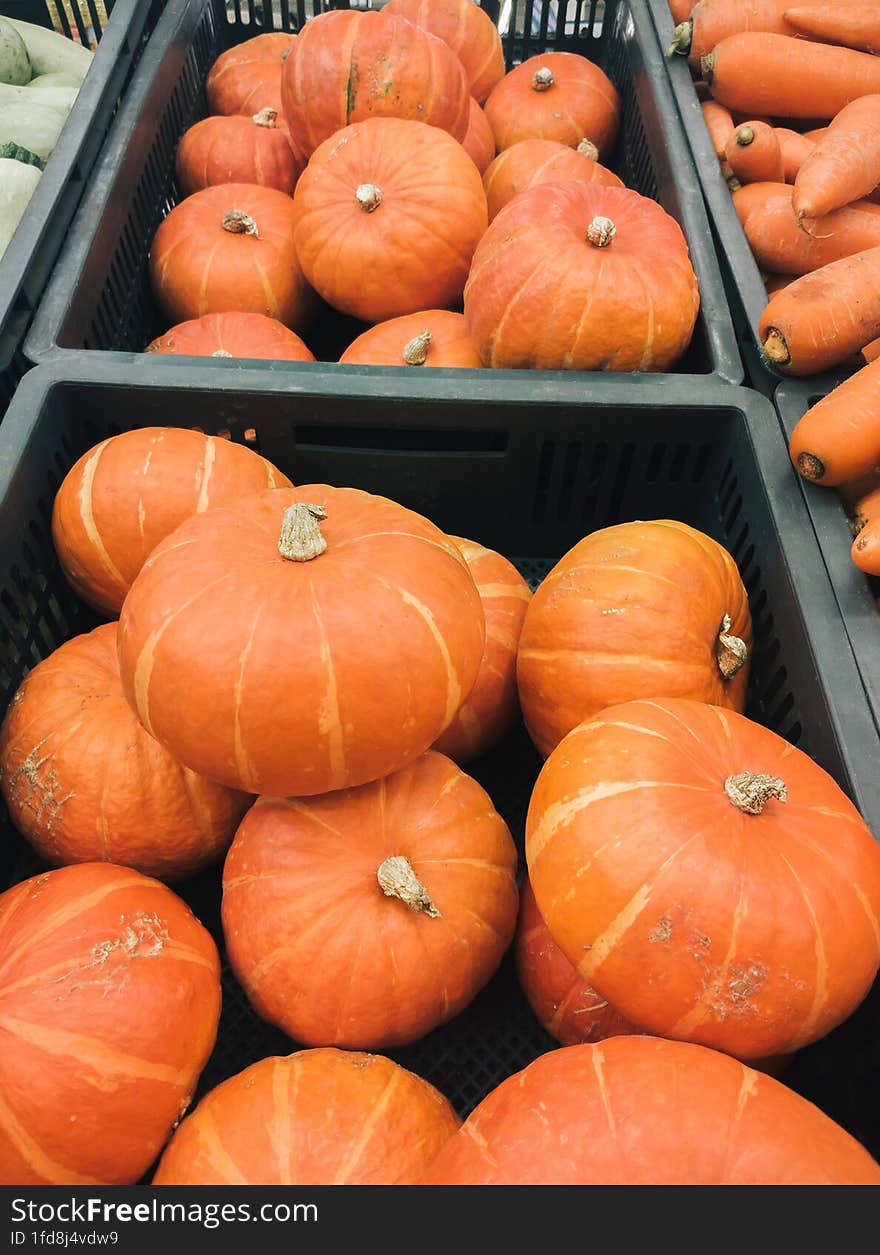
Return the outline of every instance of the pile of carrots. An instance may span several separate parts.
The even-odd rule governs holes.
[[[758,329],[765,358],[782,373],[804,377],[851,366],[855,372],[805,414],[790,437],[790,456],[799,473],[812,484],[838,488],[854,534],[852,561],[869,575],[880,574],[880,1],[768,0],[668,0],[677,24],[669,55],[687,55],[705,119],[746,237],[765,279],[769,299]]]

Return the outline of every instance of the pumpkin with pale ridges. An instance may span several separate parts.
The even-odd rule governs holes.
[[[232,312],[217,314],[211,314],[179,324],[151,342],[144,351],[164,355],[188,355],[232,358],[254,358],[278,360],[315,361],[314,356],[300,337],[277,320],[261,314]]]
[[[124,692],[146,728],[185,765],[230,787],[282,796],[313,795],[375,780],[417,759],[450,723],[476,680],[484,643],[484,618],[476,586],[459,551],[432,522],[394,502],[359,490],[313,485],[260,493],[187,520],[155,550],[130,589],[120,616],[120,662]]]
[[[819,1109],[781,1084],[721,1053],[694,1045],[642,1036],[620,1036],[599,1043],[572,1046],[548,1052],[492,1091],[438,1155],[425,1177],[425,1184],[673,1185],[724,1184],[761,1185],[880,1184],[880,1167],[857,1141]]]
[[[205,86],[209,109],[212,114],[229,115],[252,115],[265,108],[271,108],[281,112],[281,78],[284,61],[298,40],[296,35],[280,32],[272,32],[256,36],[221,53],[209,71]]]
[[[177,1130],[163,1154],[153,1185],[414,1185],[461,1123],[446,1099],[426,1081],[383,1056],[329,1049],[302,1050],[289,1056],[262,1059],[210,1091]]]
[[[385,1049],[410,1043],[457,1015],[490,979],[514,935],[518,902],[516,883],[517,854],[510,832],[484,790],[445,756],[430,751],[408,767],[374,783],[312,799],[260,798],[238,830],[224,866],[222,916],[229,962],[258,1014],[302,1043],[364,1049]]]
[[[475,100],[482,103],[505,72],[504,52],[498,29],[487,12],[472,0],[389,0],[386,10],[404,18],[443,40],[458,57],[464,68],[470,93]]]
[[[175,162],[175,175],[182,194],[187,196],[206,187],[227,183],[248,183],[271,187],[291,196],[305,163],[294,155],[286,128],[275,109],[265,108],[251,116],[212,116],[199,121],[185,132],[178,147]]]
[[[531,187],[543,184],[577,181],[620,187],[624,186],[618,176],[600,164],[596,158],[596,149],[586,141],[573,148],[553,140],[526,139],[502,151],[484,171],[484,188],[486,192],[490,223],[515,195]]]
[[[428,310],[391,319],[373,326],[356,338],[340,357],[340,364],[372,364],[379,365],[481,368],[482,364],[474,344],[466,332],[463,315],[446,310]]]
[[[470,115],[468,129],[461,144],[474,162],[481,174],[485,172],[495,155],[494,137],[484,112],[472,97],[470,104]]]
[[[187,1108],[215,1042],[220,1010],[219,958],[213,940],[183,902],[164,885],[127,868],[102,863],[71,866],[36,876],[0,894],[0,1183],[7,1185],[126,1185],[136,1183],[148,1169]]]
[[[131,583],[154,548],[186,518],[264,488],[290,487],[290,481],[266,460],[245,446],[188,429],[147,427],[109,437],[85,453],[66,475],[53,503],[52,536],[63,572],[77,593],[91,605],[110,614],[118,614]]]
[[[530,57],[511,70],[492,90],[484,105],[485,112],[495,135],[496,147],[499,152],[522,140],[536,138],[555,140],[574,147],[585,138],[593,144],[602,159],[609,154],[617,136],[620,118],[620,104],[617,92],[607,75],[596,65],[578,54],[558,51],[543,53]]]

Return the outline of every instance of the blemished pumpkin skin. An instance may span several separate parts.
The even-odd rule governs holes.
[[[175,175],[182,195],[187,196],[206,187],[227,183],[245,183],[271,187],[291,196],[305,162],[294,155],[286,128],[275,109],[266,108],[252,115],[211,116],[196,123],[185,132],[178,147],[175,163]]]
[[[476,680],[484,645],[484,618],[478,591],[459,551],[432,522],[390,500],[354,489],[311,485],[260,493],[187,520],[155,550],[132,585],[121,612],[119,643],[123,688],[143,724],[175,757],[201,774],[247,792],[302,797],[367,783],[413,762],[449,724]]]
[[[442,40],[388,11],[331,10],[318,15],[305,25],[284,65],[282,76],[282,104],[294,148],[309,157],[323,142],[350,125],[370,118],[387,117],[417,120],[448,132],[457,140],[463,140],[468,127],[470,95],[462,62]]]
[[[164,1151],[152,1185],[414,1185],[461,1123],[446,1098],[426,1081],[383,1056],[325,1048],[299,1051],[289,1056],[262,1059],[210,1091],[180,1126]]]
[[[459,58],[464,67],[470,93],[477,102],[482,103],[495,85],[505,74],[504,52],[499,32],[488,13],[472,0],[390,0],[385,10],[394,13],[425,29],[445,42]]]
[[[272,108],[281,113],[281,75],[284,61],[298,40],[296,35],[278,32],[272,32],[256,36],[221,53],[209,71],[205,86],[210,114],[229,115],[252,115],[265,108]]]
[[[769,1185],[880,1184],[880,1166],[852,1136],[804,1098],[772,1079],[719,1052],[694,1045],[644,1036],[619,1036],[598,1043],[571,1046],[546,1053],[489,1094],[437,1156],[424,1178],[424,1184]]]
[[[494,136],[483,111],[472,97],[470,104],[470,116],[468,128],[462,143],[465,150],[474,162],[481,174],[483,174],[495,156]],[[474,0],[467,0],[471,5]]]
[[[219,314],[211,314],[179,324],[147,345],[146,352],[164,355],[184,355],[304,361],[315,361],[314,356],[300,337],[277,320],[260,314],[231,312]]]
[[[116,623],[108,623],[66,642],[27,674],[0,726],[0,787],[13,824],[49,865],[109,861],[166,880],[180,880],[219,859],[227,849],[252,798],[217,785],[183,768],[143,730],[123,695],[119,678]]]
[[[318,147],[298,183],[294,199],[296,249],[301,267],[310,284],[334,309],[371,323],[426,309],[443,308],[460,301],[473,255],[489,221],[480,173],[459,143],[434,126],[395,118],[376,118],[347,127]]]
[[[533,186],[520,193],[497,214],[476,248],[464,293],[464,314],[487,367],[624,371],[660,371],[672,368],[690,344],[699,308],[699,291],[685,238],[677,222],[657,203],[627,188],[573,181]]]
[[[585,137],[596,147],[601,160],[612,150],[619,129],[620,107],[618,94],[610,80],[599,67],[578,54],[557,51],[534,55],[509,71],[493,89],[485,102],[484,109],[495,136],[496,147],[499,152],[522,140],[536,138],[556,140],[575,148]]]
[[[136,1183],[148,1169],[187,1108],[215,1042],[220,1010],[219,958],[213,940],[183,902],[166,886],[129,869],[103,863],[71,866],[36,876],[0,894],[0,1182],[5,1185],[124,1185]]]
[[[370,328],[355,339],[340,357],[340,364],[368,364],[379,365],[481,368],[482,364],[475,346],[466,331],[463,315],[447,310],[427,310],[386,320]]]
[[[175,206],[161,224],[153,240],[149,263],[150,283],[158,305],[172,324],[214,313],[253,312],[275,318],[296,331],[304,330],[315,313],[317,302],[303,275],[294,243],[294,211],[292,198],[277,189],[244,183],[230,183],[198,190]]]
[[[676,520],[622,523],[590,534],[569,550],[544,579],[528,607],[520,638],[517,665],[520,703],[529,735],[545,758],[568,732],[606,707],[635,698],[686,697],[742,711],[745,705],[752,632],[747,593],[731,555],[710,537]]]
[[[287,477],[254,451],[228,440],[188,429],[147,427],[109,437],[85,453],[69,471],[57,492],[53,508],[52,537],[63,572],[79,597],[106,614],[118,615],[131,583],[154,548],[189,516],[267,488],[292,487]]]
[[[371,784],[310,799],[259,798],[237,832],[224,866],[222,919],[230,965],[258,1014],[303,1044],[381,1050],[414,1042],[464,1009],[494,973],[514,935],[518,903],[516,883],[517,855],[511,834],[484,790],[447,758],[430,750],[411,765]]]
[[[530,139],[519,142],[499,153],[484,171],[484,188],[486,192],[490,223],[502,208],[520,192],[537,185],[573,181],[593,182],[606,186],[624,187],[623,183],[612,171],[608,170],[595,159],[595,149],[585,140],[576,149],[553,140]]]
[[[528,584],[510,562],[498,553],[470,540],[452,536],[467,562],[481,598],[486,624],[486,642],[477,680],[455,718],[432,747],[463,765],[489,751],[512,729],[519,716],[516,674],[516,657],[519,638],[531,594]]]
[[[526,824],[526,857],[536,902],[555,940],[580,973],[627,1018],[658,1035],[697,1042],[745,1059],[789,1053],[820,1038],[848,1017],[868,992],[880,964],[880,850],[863,819],[830,776],[803,753],[772,732],[733,711],[684,699],[660,699],[614,705],[573,730],[547,759],[533,791]]]

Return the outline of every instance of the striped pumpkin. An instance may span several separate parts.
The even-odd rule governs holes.
[[[0,787],[13,823],[46,862],[55,865],[100,861],[126,865],[164,880],[182,879],[218,859],[227,848],[251,798],[224,788],[180,766],[142,727],[122,694],[117,655],[117,624],[113,622],[70,640],[31,670],[18,690],[0,730]]]
[[[292,151],[287,130],[275,109],[265,108],[249,116],[213,116],[200,120],[184,133],[178,146],[175,162],[175,175],[181,194],[187,196],[204,188],[224,183],[250,183],[271,187],[292,196],[298,177],[306,163]]]
[[[439,309],[399,316],[377,324],[369,328],[355,339],[340,357],[340,364],[368,364],[379,365],[480,368],[482,364],[475,346],[466,331],[462,314]]]
[[[432,747],[462,764],[480,756],[496,745],[513,726],[519,715],[516,676],[516,660],[519,637],[531,594],[527,583],[512,564],[501,555],[474,542],[453,536],[467,563],[480,595],[486,622],[486,643],[476,683],[451,724]]]
[[[745,704],[751,624],[747,595],[732,557],[718,542],[681,522],[662,520],[621,524],[592,533],[569,550],[543,581],[529,606],[521,634],[517,666],[520,701],[527,728],[540,752],[546,756],[573,727],[609,705],[641,697],[689,697],[741,711]]]
[[[606,709],[568,735],[543,766],[531,799],[526,826],[526,857],[537,904],[554,938],[579,973],[631,1020],[653,1033],[712,1046],[746,1059],[791,1052],[825,1035],[851,1013],[867,994],[880,964],[880,846],[838,785],[812,760],[772,732],[733,712],[698,701],[633,701]]]
[[[385,11],[406,19],[444,41],[458,57],[464,68],[470,93],[476,101],[482,102],[505,73],[504,52],[499,32],[490,15],[472,0],[389,0]]]
[[[482,175],[495,156],[494,136],[484,112],[472,97],[469,109],[469,124],[462,145],[477,167]]]
[[[574,148],[555,140],[537,139],[525,139],[500,152],[484,171],[483,180],[487,199],[490,222],[515,195],[531,187],[550,183],[575,181],[620,187],[625,186],[616,175],[598,162],[596,148],[587,141]]]
[[[267,487],[290,487],[290,481],[261,456],[231,441],[187,429],[146,427],[105,439],[82,456],[66,476],[55,498],[51,531],[62,569],[77,593],[91,605],[109,614],[117,615],[131,583],[155,546],[189,516]]]
[[[283,63],[296,41],[296,35],[282,32],[268,32],[244,41],[224,51],[213,64],[208,74],[205,86],[209,109],[212,114],[229,115],[252,115],[265,108],[281,111],[281,80]]]
[[[217,314],[211,314],[179,324],[148,344],[145,351],[165,355],[180,355],[306,361],[315,361],[314,356],[300,337],[280,322],[261,314],[232,312]],[[283,477],[276,477],[278,486],[283,482]]]
[[[517,856],[511,835],[485,791],[444,756],[429,751],[411,766],[374,783],[312,799],[259,798],[237,832],[224,867],[222,917],[230,964],[258,1013],[301,1043],[381,1050],[413,1042],[460,1012],[492,976],[514,934],[518,901],[515,879]]]
[[[188,1105],[215,1042],[220,1008],[219,959],[212,939],[181,900],[160,882],[109,864],[80,864],[33,877],[0,895],[0,1183],[7,1185],[122,1185],[135,1183],[151,1165]]]
[[[153,1185],[404,1185],[417,1183],[440,1149],[461,1125],[448,1101],[426,1081],[383,1056],[329,1049],[302,1050],[289,1056],[264,1058],[209,1092],[178,1129],[162,1156]]]
[[[120,666],[125,693],[147,730],[193,771],[248,792],[288,796],[320,794],[377,779],[416,759],[450,723],[476,680],[484,644],[484,618],[476,586],[459,551],[431,522],[392,501],[356,490],[313,485],[260,493],[190,519],[155,550],[130,589],[120,616]]]

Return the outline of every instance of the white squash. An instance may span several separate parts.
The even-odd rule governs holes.
[[[25,211],[33,193],[41,177],[41,172],[34,167],[15,160],[0,158],[0,257],[1,259]]]
[[[56,72],[64,72],[74,76],[81,83],[88,71],[94,54],[75,41],[46,28],[16,19],[10,18],[8,20],[24,41],[31,61],[33,77]]]
[[[67,118],[67,113],[43,103],[38,95],[33,100],[21,101],[4,105],[0,110],[0,145],[13,142],[46,160],[51,154],[57,142]]]
[[[7,18],[0,17],[0,82],[16,85],[23,85],[31,79],[33,72],[27,48],[21,35]]]
[[[23,86],[28,90],[51,88],[73,88],[78,89],[81,84],[81,79],[68,71],[56,71],[36,76]]]
[[[69,112],[78,94],[78,88],[72,87],[45,85],[16,87],[0,82],[0,113],[7,105],[23,102],[29,104],[37,103],[57,109],[66,114]]]

